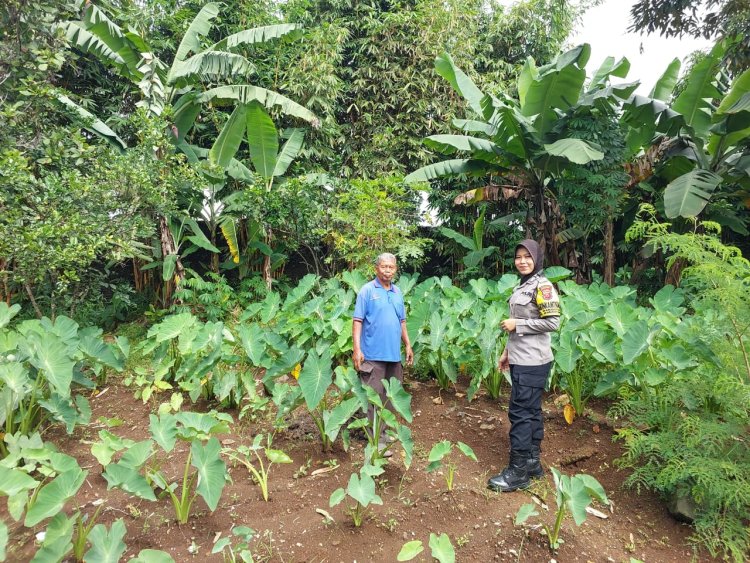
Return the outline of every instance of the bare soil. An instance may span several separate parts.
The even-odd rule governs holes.
[[[111,431],[138,441],[148,437],[148,417],[153,407],[133,398],[132,391],[114,382],[91,398],[92,423],[68,436],[58,428],[49,429],[45,437],[76,458],[89,473],[76,501],[88,513],[93,513],[96,499],[106,501],[99,521],[108,524],[122,517],[127,527],[127,559],[146,548],[166,550],[177,561],[222,561],[221,555],[210,555],[215,538],[228,536],[233,526],[247,525],[260,533],[252,545],[256,560],[280,562],[335,562],[394,561],[404,542],[421,539],[426,549],[414,561],[430,561],[429,533],[447,533],[456,549],[457,561],[584,562],[630,562],[632,558],[647,562],[711,561],[706,553],[696,553],[688,540],[692,528],[673,519],[660,499],[651,494],[638,494],[621,486],[627,475],[613,464],[622,454],[620,443],[612,441],[614,430],[604,416],[607,404],[592,404],[591,414],[568,425],[550,394],[544,404],[546,436],[542,454],[546,475],[527,492],[495,493],[485,489],[488,478],[501,470],[508,456],[508,425],[505,398],[493,402],[483,395],[469,403],[461,391],[440,392],[434,383],[407,382],[413,397],[415,456],[411,467],[406,471],[398,448],[378,482],[384,505],[372,507],[361,528],[354,527],[342,504],[330,509],[327,502],[334,489],[346,487],[350,474],[361,466],[364,443],[355,441],[347,453],[337,444],[332,452],[322,452],[310,415],[300,414],[285,431],[277,433],[273,444],[293,457],[294,464],[273,466],[269,480],[270,498],[267,503],[243,466],[230,466],[231,477],[216,511],[211,514],[200,497],[196,499],[189,524],[177,525],[171,503],[166,497],[154,503],[108,489],[89,447],[103,426],[98,418],[121,417],[126,423]],[[565,542],[556,554],[551,553],[539,522],[553,525],[555,508],[554,488],[549,465],[569,474],[588,473],[600,481],[612,502],[612,507],[595,506],[607,519],[591,516],[579,527],[567,518],[560,533]],[[443,473],[426,473],[427,456],[433,444],[443,439],[466,442],[477,453],[477,463],[454,451],[451,458],[458,468],[453,492],[447,492]],[[35,550],[34,530],[11,524],[8,561],[28,561]],[[236,421],[231,435],[220,436],[225,444],[249,443],[255,434],[268,428],[268,421],[252,422]],[[541,516],[529,520],[526,527],[513,525],[517,509],[536,498]],[[181,473],[187,448],[179,445],[162,466],[176,480]],[[11,523],[3,502],[0,517]],[[317,509],[328,511],[335,521],[328,521]]]

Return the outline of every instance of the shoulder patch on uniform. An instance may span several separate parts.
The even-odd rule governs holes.
[[[536,302],[539,312],[541,318],[560,316],[560,307],[559,298],[554,288],[550,282],[546,281],[537,286],[537,291]]]
[[[539,289],[542,295],[543,299],[548,300],[552,299],[553,291],[552,285],[550,284],[539,285]]]

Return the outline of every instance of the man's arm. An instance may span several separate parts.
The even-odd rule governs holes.
[[[361,363],[364,361],[364,356],[361,350],[361,343],[362,321],[363,320],[354,318],[352,326],[353,354],[353,361],[355,369],[359,371]]]
[[[405,345],[406,357],[406,361],[407,365],[413,365],[413,351],[410,342],[406,324],[405,320],[401,322],[401,338]]]

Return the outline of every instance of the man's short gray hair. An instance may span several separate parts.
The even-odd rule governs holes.
[[[382,262],[387,261],[391,261],[395,263],[397,262],[396,256],[391,253],[381,253],[381,254],[377,256],[375,263],[376,265],[380,265]]]

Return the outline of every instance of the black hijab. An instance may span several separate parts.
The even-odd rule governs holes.
[[[529,274],[525,276],[522,276],[521,281],[522,284],[543,269],[544,256],[541,247],[535,240],[529,239],[524,239],[516,245],[514,252],[520,247],[525,248],[530,254],[534,262],[534,270]]]

